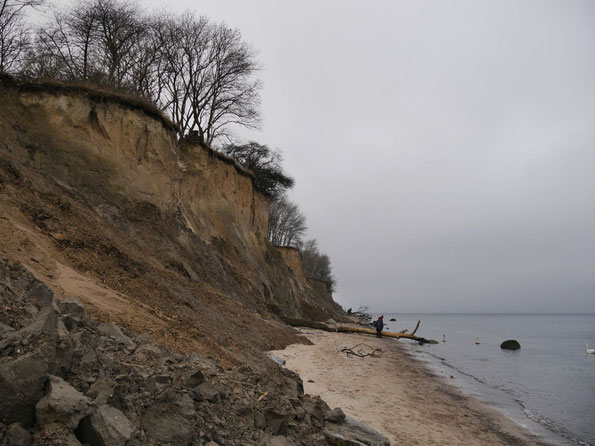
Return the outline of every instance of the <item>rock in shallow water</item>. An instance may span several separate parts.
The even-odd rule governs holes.
[[[521,348],[520,344],[515,340],[507,340],[503,342],[502,342],[500,346],[501,349],[513,350],[517,350]]]

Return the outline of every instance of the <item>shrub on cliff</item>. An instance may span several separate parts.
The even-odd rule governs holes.
[[[253,172],[255,176],[254,185],[261,191],[273,197],[278,197],[285,191],[292,188],[294,184],[294,179],[287,175],[283,170],[281,165],[282,157],[280,153],[256,142],[251,142],[241,145],[236,145],[230,144],[223,147],[221,152],[236,159],[240,165]]]

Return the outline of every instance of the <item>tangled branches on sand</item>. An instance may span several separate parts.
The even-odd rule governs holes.
[[[371,356],[372,357],[378,357],[382,356],[382,349],[372,347],[364,343],[360,343],[350,348],[348,347],[342,347],[340,351],[346,353],[348,357],[352,356],[363,357]]]

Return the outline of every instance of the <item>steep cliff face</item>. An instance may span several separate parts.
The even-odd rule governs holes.
[[[285,263],[282,256],[266,239],[269,199],[254,189],[250,173],[212,151],[186,141],[179,142],[166,120],[147,115],[142,108],[88,90],[0,84],[0,202],[3,227],[0,231],[0,251],[26,265],[49,282],[59,297],[74,295],[86,302],[99,317],[111,318],[134,329],[150,331],[175,348],[188,349],[178,335],[190,335],[192,346],[231,358],[244,347],[242,339],[249,333],[257,348],[276,347],[293,339],[291,331],[271,317],[273,313],[286,316],[322,319],[341,316],[331,297]]]
[[[289,247],[275,247],[280,253],[283,259],[287,265],[292,271],[300,280],[301,283],[305,283],[306,281],[302,265],[302,261],[300,253],[297,248]]]

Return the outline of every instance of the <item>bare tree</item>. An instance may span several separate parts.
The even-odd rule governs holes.
[[[39,28],[35,48],[28,68],[31,76],[44,77],[54,77],[67,80],[88,80],[103,68],[99,65],[97,54],[98,27],[96,11],[92,3],[82,3],[66,10],[54,9],[52,21]]]
[[[23,14],[25,8],[41,6],[45,0],[0,0],[0,72],[5,72],[14,71],[22,62],[29,44],[29,37],[28,29],[24,23]]]
[[[307,228],[305,215],[299,209],[297,205],[289,201],[284,194],[275,198],[271,204],[269,214],[268,238],[276,246],[280,246],[297,247]]]
[[[149,32],[149,24],[135,4],[130,4],[120,0],[93,0],[88,2],[76,3],[71,8],[55,10],[51,22],[40,28],[35,50],[29,70],[34,73],[70,80],[90,80],[119,89],[124,88],[135,91],[148,90],[146,86],[147,43]],[[148,64],[153,63],[156,48],[152,48]],[[49,70],[49,73],[43,73],[43,69]]]
[[[196,131],[201,142],[211,147],[217,140],[230,140],[230,129],[235,125],[247,127],[257,127],[260,119],[258,108],[261,85],[259,81],[252,79],[258,68],[253,53],[248,45],[242,41],[240,32],[222,25],[213,25],[204,17],[196,18],[189,13],[180,17],[170,16],[162,17],[156,26],[159,42],[159,50],[161,54],[160,69],[162,84],[162,94],[161,101],[183,134]]]
[[[253,51],[242,39],[239,31],[222,24],[213,24],[205,17],[196,17],[189,13],[180,16],[166,15],[147,17],[138,7],[123,0],[89,0],[55,12],[51,22],[39,28],[34,47],[29,54],[24,72],[32,77],[55,77],[66,80],[88,80],[115,88],[136,92],[149,98],[170,115],[180,130],[181,136],[195,131],[201,143],[210,146],[223,142],[231,142],[233,128],[238,126],[255,127],[259,125],[259,98],[261,83],[255,76],[258,69]]]
[[[256,188],[265,193],[273,197],[280,195],[286,190],[292,188],[294,184],[294,180],[283,171],[282,164],[282,156],[280,152],[271,149],[264,145],[254,142],[250,142],[242,145],[236,145],[230,144],[222,147],[221,151],[226,154],[234,158],[244,167],[252,171],[256,177],[255,182]]]
[[[93,8],[96,16],[101,53],[100,61],[107,72],[107,84],[116,88],[123,87],[126,79],[132,72],[134,64],[134,52],[137,43],[147,33],[148,27],[146,22],[142,19],[140,11],[136,5],[122,0],[94,0]]]
[[[302,266],[306,276],[326,282],[331,292],[335,291],[336,281],[332,273],[331,263],[329,257],[320,251],[317,245],[317,241],[312,239],[298,245],[302,259]]]

